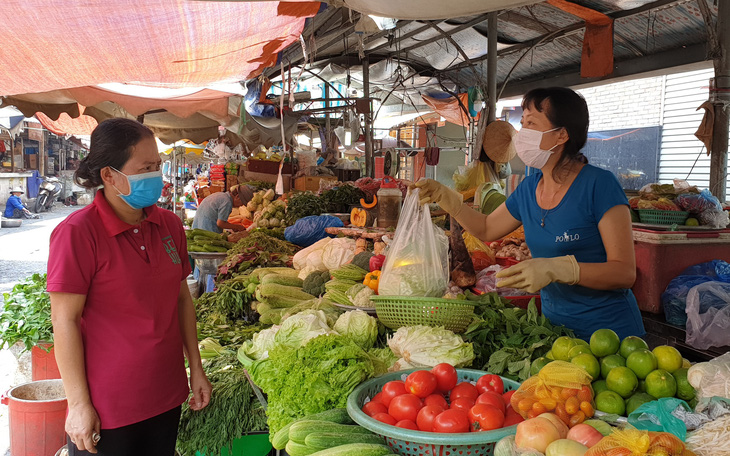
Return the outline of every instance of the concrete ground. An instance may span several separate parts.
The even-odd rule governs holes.
[[[34,273],[42,273],[46,272],[50,236],[53,229],[71,213],[84,206],[64,206],[60,203],[56,203],[51,212],[43,212],[38,219],[23,220],[22,226],[18,228],[0,228],[0,294],[10,291],[15,284]],[[9,350],[0,350],[0,393],[4,393],[14,386],[31,381],[30,352],[20,354],[21,348],[13,347]],[[9,439],[8,406],[0,406],[0,455],[9,456]]]

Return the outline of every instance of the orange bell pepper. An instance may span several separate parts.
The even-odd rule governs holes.
[[[381,274],[381,270],[376,270],[367,274],[364,279],[363,284],[371,289],[376,293],[378,292],[379,279]]]

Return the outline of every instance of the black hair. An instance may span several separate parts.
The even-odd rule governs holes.
[[[119,170],[124,166],[131,156],[131,149],[142,140],[149,137],[154,137],[153,133],[149,128],[134,120],[123,118],[111,118],[100,123],[94,130],[91,135],[89,154],[81,161],[74,175],[75,182],[86,188],[95,188],[102,185],[101,170],[109,166]]]
[[[587,164],[588,160],[581,151],[587,140],[589,121],[589,111],[585,100],[581,95],[570,89],[559,87],[531,89],[524,97],[522,104],[523,111],[526,107],[534,106],[536,110],[545,114],[553,127],[562,127],[567,131],[569,138],[565,144],[560,158],[553,170],[553,177],[557,179],[558,174],[562,169],[571,165],[576,162]]]

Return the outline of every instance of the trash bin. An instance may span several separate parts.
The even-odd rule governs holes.
[[[39,171],[33,169],[32,176],[27,178],[27,198],[35,198],[38,196],[40,184],[41,184],[43,180],[40,176]]]
[[[47,456],[55,454],[57,450],[65,444],[65,432],[64,428],[67,405],[62,379],[37,381],[23,384],[11,389],[2,398],[2,403],[8,405],[9,413],[10,455],[15,456]]]

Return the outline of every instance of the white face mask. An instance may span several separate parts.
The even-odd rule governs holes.
[[[514,138],[514,143],[517,155],[529,167],[541,169],[547,162],[553,153],[553,149],[559,145],[557,144],[548,150],[541,149],[540,146],[544,134],[550,132],[558,130],[563,127],[558,127],[544,132],[523,128],[518,131]]]

